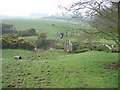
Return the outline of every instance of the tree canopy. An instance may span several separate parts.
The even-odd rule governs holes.
[[[88,20],[88,22],[91,26],[96,28],[96,31],[94,32],[89,30],[89,33],[88,31],[84,31],[90,34],[97,34],[102,35],[105,39],[110,40],[111,40],[115,41],[118,46],[120,47],[119,39],[118,20],[118,7],[119,3],[118,1],[120,0],[81,0],[79,1],[75,3],[74,3],[68,7],[66,7],[60,6],[60,8],[64,9],[65,11],[66,9],[65,14],[67,13],[71,13],[76,14],[79,16],[79,15],[83,17],[83,18]]]

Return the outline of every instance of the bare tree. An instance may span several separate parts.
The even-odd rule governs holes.
[[[102,35],[105,39],[110,40],[116,41],[115,42],[120,48],[119,38],[118,21],[118,8],[119,4],[118,1],[120,0],[80,0],[79,2],[73,3],[70,7],[66,7],[58,6],[61,8],[66,10],[65,14],[68,13],[72,12],[74,14],[80,14],[84,19],[88,19],[91,26],[96,28],[96,31],[91,30],[87,31],[86,30],[84,31],[90,34],[97,34]]]

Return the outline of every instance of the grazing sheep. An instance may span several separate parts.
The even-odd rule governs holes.
[[[20,56],[14,56],[15,59],[22,59],[22,57]]]

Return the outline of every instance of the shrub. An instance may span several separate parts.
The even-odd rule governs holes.
[[[41,48],[45,49],[49,46],[49,42],[45,39],[42,39],[42,38],[38,40],[37,39],[36,44],[37,48]]]
[[[15,25],[7,24],[1,24],[2,28],[2,34],[12,34],[17,33],[17,31],[14,26]]]
[[[36,42],[36,44],[37,48],[41,48],[45,49],[49,46],[49,42],[46,40],[47,36],[48,35],[44,32],[40,32],[40,34],[39,32],[37,38],[38,38]]]
[[[32,36],[36,35],[36,31],[33,27],[32,29],[22,31],[18,31],[17,35],[18,33],[18,36],[23,36],[24,37],[28,36]]]
[[[8,38],[13,39],[18,39],[18,35],[16,34],[8,34],[4,37]]]
[[[73,46],[73,51],[77,51],[75,50],[80,49],[80,44],[77,42],[72,42]]]
[[[78,48],[79,51],[79,49],[83,49],[86,48],[90,50],[94,50],[94,41],[96,41],[98,39],[94,37],[96,36],[90,34],[84,33],[81,34],[79,34],[76,36],[76,40],[77,41],[73,42],[73,49],[75,52]]]
[[[24,49],[33,50],[35,46],[34,44],[30,42],[23,39],[16,38],[12,38],[5,37],[1,38],[2,45],[2,49],[9,48],[14,49],[18,49],[19,48]]]
[[[47,38],[47,34],[44,32],[39,32],[38,35],[38,39],[42,39],[40,38],[45,39]]]

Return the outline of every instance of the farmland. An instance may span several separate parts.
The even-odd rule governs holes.
[[[90,26],[86,24],[86,25],[81,22],[81,25],[76,24],[72,22],[68,22],[63,20],[45,20],[47,19],[43,20],[45,19],[36,20],[32,19],[34,20],[21,20],[17,19],[19,20],[15,19],[17,20],[3,20],[2,23],[9,24],[11,24],[15,26],[16,30],[20,31],[21,30],[25,30],[31,28],[35,28],[37,32],[46,32],[48,36],[48,38],[53,39],[58,39],[56,36],[57,33],[60,32],[64,32],[68,31],[69,32],[74,31],[70,28],[79,28],[83,29],[86,28],[86,29],[90,28]],[[27,37],[30,38],[36,38],[34,37]],[[53,23],[55,26],[52,26]]]
[[[91,51],[89,48],[86,52],[70,53],[66,53],[63,49],[47,50],[41,50],[41,49],[37,51],[32,50],[16,49],[3,49],[2,52],[2,70],[3,68],[2,77],[2,84],[3,88],[118,88],[118,74],[119,68],[115,66],[118,61],[118,53],[114,53],[95,51],[96,50]],[[50,40],[55,40],[64,41],[64,38],[61,39],[61,38],[57,36],[57,33],[62,32],[66,32],[73,33],[73,30],[70,28],[90,29],[94,29],[85,23],[75,24],[73,22],[69,22],[57,20],[29,20],[25,19],[27,20],[3,20],[3,23],[7,24],[11,24],[15,26],[16,30],[20,31],[31,28],[35,28],[37,32],[37,33],[42,32],[46,32],[47,34],[47,39]],[[94,42],[104,43],[111,44],[116,44],[112,41],[109,41],[102,38],[103,37],[99,37],[95,39],[94,38]],[[37,36],[30,36],[28,37],[19,37],[27,40],[33,43],[36,39],[37,41]],[[22,56],[23,59],[19,60],[18,59],[14,59],[13,56],[20,56],[18,55]],[[76,41],[76,37],[69,37],[72,41]],[[83,31],[77,31],[82,35]],[[77,38],[77,40],[80,39],[81,38]]]
[[[25,30],[31,28],[35,28],[37,32],[46,32],[48,36],[48,39],[54,39],[61,40],[59,39],[61,38],[57,37],[57,33],[60,32],[67,32],[65,31],[70,32],[74,32],[73,29],[79,29],[77,28],[84,29],[94,29],[91,27],[86,23],[80,22],[78,23],[70,22],[62,20],[46,20],[42,19],[38,20],[30,19],[26,20],[20,19],[21,20],[17,19],[13,20],[9,19],[6,20],[5,18],[3,21],[2,19],[2,23],[9,24],[11,24],[15,26],[16,30],[20,31],[21,30]],[[109,40],[109,41],[102,38],[103,37],[98,37],[98,41],[105,43],[103,42],[111,43],[115,44],[115,42]],[[28,40],[36,40],[36,36],[32,36],[30,37],[22,37],[20,38],[24,38]],[[83,33],[83,31],[78,31],[78,33]],[[55,26],[52,26],[52,24],[55,24]],[[74,38],[69,37],[72,39]]]
[[[19,50],[5,49],[7,50],[3,50],[3,88],[9,87],[18,88],[117,88],[118,86],[118,72],[115,70],[104,69],[104,67],[112,62],[117,62],[118,58],[117,59],[117,54],[113,53],[114,54],[110,53],[110,54],[102,52],[90,52],[75,54],[67,54],[62,51],[46,51],[42,53],[40,52],[34,52],[23,50]],[[20,55],[24,58],[21,60],[17,60],[12,58],[14,57],[11,57],[16,55]]]

